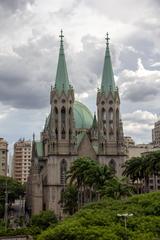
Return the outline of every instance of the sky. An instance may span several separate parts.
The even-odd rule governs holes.
[[[43,128],[46,117],[50,110],[49,98],[51,85],[54,85],[59,49],[59,38],[60,30],[63,28],[65,52],[69,77],[71,83],[75,90],[76,98],[87,105],[92,112],[96,111],[96,97],[97,89],[100,85],[104,59],[105,49],[105,38],[106,32],[109,32],[110,40],[110,48],[116,84],[119,88],[121,100],[121,114],[124,126],[124,131],[125,135],[130,136],[138,143],[147,143],[152,141],[151,131],[155,121],[159,120],[160,108],[160,36],[160,0],[111,0],[44,0],[0,0],[0,112],[0,137],[4,137],[12,147],[14,142],[21,138],[32,139],[33,131],[38,139]]]

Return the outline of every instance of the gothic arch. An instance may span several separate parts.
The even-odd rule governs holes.
[[[64,105],[61,109],[61,133],[62,139],[65,139],[66,131],[65,132],[66,118],[66,111]]]
[[[116,170],[116,163],[114,159],[112,159],[109,161],[109,165],[115,172]]]
[[[67,184],[66,183],[66,177],[67,167],[67,163],[65,159],[62,159],[61,163],[60,164],[60,183],[63,185]]]
[[[110,108],[108,114],[109,112],[109,120],[112,121],[113,121],[113,108]]]
[[[119,126],[119,109],[117,107],[116,114],[116,123],[118,129]]]

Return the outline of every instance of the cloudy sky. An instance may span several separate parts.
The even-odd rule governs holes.
[[[160,29],[160,0],[111,0],[36,0],[0,0],[0,112],[0,136],[6,138],[11,145],[20,138],[24,137],[28,139],[32,138],[33,131],[39,139],[39,133],[43,127],[45,119],[49,111],[49,96],[51,83],[54,86],[59,47],[59,34],[61,27],[64,31],[65,39],[65,50],[68,70],[70,81],[74,87],[78,99],[83,102],[94,112],[96,109],[96,91],[100,84],[105,50],[105,35],[108,30],[111,39],[110,46],[116,82],[119,88],[121,97],[121,110],[125,135],[132,136],[137,143],[146,143],[151,141],[151,130],[160,113]]]

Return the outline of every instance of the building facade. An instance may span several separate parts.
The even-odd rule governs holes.
[[[109,47],[109,39],[107,34],[106,43],[106,47],[103,70],[102,77],[101,86],[97,93],[97,115],[92,116],[92,114],[86,106],[75,99],[75,95],[74,88],[70,85],[64,51],[63,36],[61,31],[60,40],[60,46],[58,64],[54,88],[51,86],[50,99],[51,110],[46,120],[44,128],[42,132],[40,141],[33,140],[32,165],[30,175],[28,180],[27,203],[28,207],[34,215],[35,214],[43,210],[48,209],[54,210],[57,216],[62,215],[62,209],[60,203],[61,196],[66,184],[66,174],[74,160],[81,156],[87,156],[97,161],[101,164],[111,165],[115,170],[117,175],[122,175],[122,169],[121,167],[124,162],[126,157],[123,133],[123,126],[122,121],[120,118],[120,101],[118,89],[115,84]]]
[[[127,148],[130,147],[135,146],[135,141],[131,138],[133,137],[128,136],[124,136],[124,142]]]
[[[155,121],[154,128],[152,130],[152,141],[155,147],[160,147],[160,120],[156,122]]]
[[[23,139],[21,139],[15,143],[14,146],[13,164],[13,178],[19,181],[23,184],[23,183],[27,182],[27,180],[29,173],[31,165],[32,147],[32,142],[30,141],[26,141]]]
[[[0,175],[5,176],[7,176],[8,163],[7,159],[8,161],[8,145],[7,141],[3,138],[0,138]]]

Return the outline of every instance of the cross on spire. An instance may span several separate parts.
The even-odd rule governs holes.
[[[108,32],[107,32],[106,36],[105,40],[106,38],[106,45],[108,49],[109,46],[109,40],[110,40]]]
[[[59,35],[61,43],[63,43],[63,37],[64,39],[63,30],[61,28],[61,34]]]

